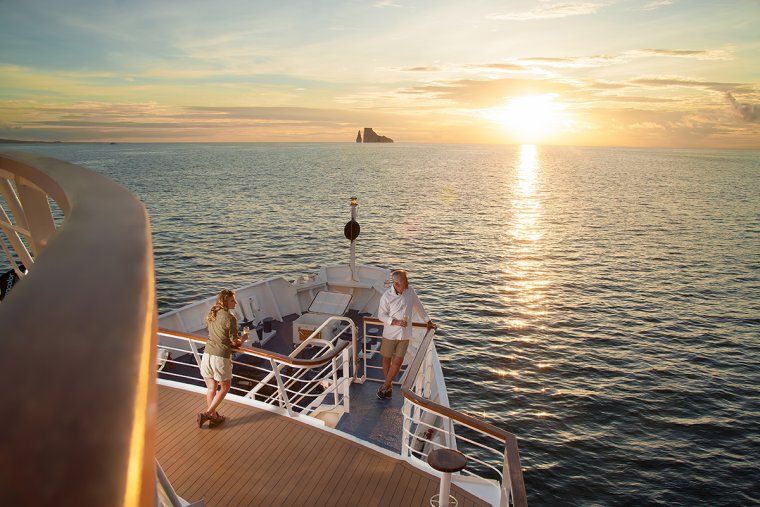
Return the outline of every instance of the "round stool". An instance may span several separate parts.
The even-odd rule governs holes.
[[[458,506],[458,500],[449,494],[451,478],[451,473],[458,472],[465,468],[468,460],[467,457],[458,451],[450,449],[437,449],[432,451],[428,454],[427,463],[434,469],[443,473],[441,480],[438,494],[430,498],[430,505],[436,507],[444,505],[450,506],[451,505]],[[442,498],[446,498],[449,500],[445,504],[441,503]]]

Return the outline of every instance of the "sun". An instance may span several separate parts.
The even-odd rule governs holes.
[[[544,94],[542,95],[530,95],[512,98],[504,107],[489,110],[486,115],[489,119],[507,128],[518,142],[525,143],[534,143],[548,139],[559,131],[566,121],[563,105],[555,101],[557,94]]]

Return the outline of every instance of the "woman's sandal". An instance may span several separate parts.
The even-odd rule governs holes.
[[[208,421],[213,421],[213,416],[210,415],[204,412],[199,412],[196,418],[197,424],[199,428],[202,428],[204,423]],[[211,427],[211,422],[210,422],[208,427]]]
[[[217,412],[216,414],[211,416],[209,424],[209,428],[214,428],[218,426],[223,423],[226,419],[227,418],[223,416]]]

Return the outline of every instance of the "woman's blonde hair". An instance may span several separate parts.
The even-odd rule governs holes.
[[[215,303],[211,308],[205,319],[209,322],[215,322],[218,311],[228,308],[226,304],[229,299],[234,296],[234,292],[227,289],[223,289],[217,296]]]

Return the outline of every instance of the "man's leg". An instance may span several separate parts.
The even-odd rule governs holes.
[[[231,385],[231,380],[226,381],[222,381],[219,383],[221,387],[216,393],[212,401],[209,406],[208,411],[209,414],[214,415],[218,407],[223,400],[227,393],[230,389]]]
[[[403,357],[393,357],[389,362],[389,368],[385,376],[385,382],[383,386],[383,390],[387,391],[392,388],[392,383],[394,379],[400,370],[401,366],[403,362]],[[385,360],[384,365],[385,367]]]
[[[391,364],[391,357],[383,357],[383,371],[384,379],[387,379],[389,370],[390,370]]]

